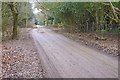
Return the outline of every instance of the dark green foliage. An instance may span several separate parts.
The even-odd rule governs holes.
[[[103,3],[95,2],[94,3],[90,2],[53,2],[49,3],[45,2],[47,3],[43,2],[45,3],[37,4],[39,5],[38,8],[41,8],[47,15],[49,17],[48,20],[50,20],[51,17],[54,22],[55,21],[54,23],[57,24],[59,20],[59,22],[63,23],[61,24],[66,25],[63,27],[68,28],[73,30],[76,29],[77,31],[86,32],[100,32],[102,29],[110,31],[111,30],[113,30],[119,27],[115,27],[112,25],[116,25],[118,24],[114,22],[115,17],[114,16],[112,8],[111,10],[110,2]],[[120,2],[112,3],[114,7],[115,7],[119,9],[120,9]],[[118,11],[114,12],[116,13],[119,18],[120,16],[120,12],[116,12]],[[51,24],[52,24],[52,23],[48,23]]]

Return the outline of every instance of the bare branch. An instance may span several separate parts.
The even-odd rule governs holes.
[[[37,0],[36,0],[42,9],[47,10],[45,11],[49,11],[43,6],[42,5],[38,0]]]

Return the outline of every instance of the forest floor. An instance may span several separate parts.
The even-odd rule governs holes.
[[[43,78],[45,74],[45,73],[42,68],[40,60],[38,56],[36,48],[32,39],[29,33],[29,31],[32,29],[28,28],[24,28],[20,30],[20,34],[19,38],[15,40],[11,40],[3,41],[2,44],[2,78]]]
[[[63,30],[65,29],[57,28],[52,28],[54,27],[50,28],[54,31],[63,35],[66,37],[67,37],[75,41],[83,44],[84,45],[88,46],[92,48],[94,48],[98,50],[108,54],[112,56],[118,56],[118,37],[114,38],[115,37],[112,38],[108,36],[104,38],[106,38],[106,40],[96,40],[95,36],[96,38],[96,34],[94,33],[71,33],[67,31]]]

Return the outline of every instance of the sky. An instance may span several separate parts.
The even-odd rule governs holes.
[[[33,2],[31,2],[32,4],[33,13],[36,14],[37,14],[42,11],[41,9],[37,10],[39,9],[35,8],[35,3]]]

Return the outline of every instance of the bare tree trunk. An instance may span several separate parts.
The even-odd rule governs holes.
[[[45,26],[48,26],[48,18],[46,14],[45,17]]]
[[[18,19],[18,15],[16,14],[14,14],[14,21],[13,28],[13,32],[12,39],[16,38],[17,36],[17,29]]]
[[[15,39],[17,36],[17,30],[18,18],[18,11],[13,2],[11,2],[8,4],[12,12],[13,18],[13,28],[12,39]]]
[[[96,32],[98,33],[99,28],[98,21],[98,12],[97,10],[95,14],[96,16]]]
[[[89,28],[88,21],[87,19],[86,24],[86,32],[89,32],[88,26]]]

